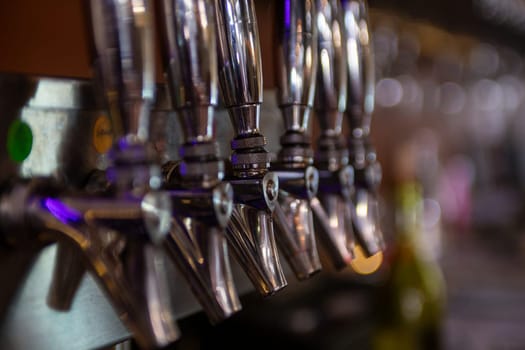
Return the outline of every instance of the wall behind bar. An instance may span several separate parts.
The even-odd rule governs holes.
[[[87,42],[87,23],[84,15],[86,0],[23,0],[9,1],[0,1],[0,72],[9,73],[19,73],[40,76],[76,78],[91,78],[91,70]],[[270,88],[274,86],[273,69],[273,37],[275,2],[271,1],[256,1],[256,8],[260,30],[263,59],[264,88]],[[157,82],[163,82],[162,70],[157,69]],[[159,45],[156,45],[158,67],[160,67]]]

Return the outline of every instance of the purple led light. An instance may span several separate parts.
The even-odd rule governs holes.
[[[44,207],[55,217],[62,222],[66,224],[79,222],[82,218],[82,214],[74,209],[69,207],[63,203],[58,199],[54,198],[45,198],[43,202]]]
[[[285,0],[284,5],[284,16],[285,28],[288,29],[290,28],[291,20],[291,0]]]

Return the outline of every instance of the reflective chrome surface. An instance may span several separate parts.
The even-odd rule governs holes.
[[[365,1],[361,0],[343,0],[342,3],[344,14],[344,26],[346,43],[345,46],[347,58],[348,82],[348,93],[347,112],[353,137],[360,137],[368,134],[370,129],[370,120],[374,107],[375,83],[374,62],[370,28],[369,29],[367,7]]]
[[[316,194],[318,183],[318,174],[316,169],[309,165],[313,163],[313,152],[311,148],[310,124],[310,116],[313,105],[317,66],[316,8],[313,1],[300,1],[286,0],[278,3],[276,80],[277,80],[277,99],[285,125],[285,133],[281,138],[281,148],[277,164],[273,164],[273,169],[280,180],[280,189],[274,217],[276,223],[277,241],[288,262],[298,279],[303,280],[320,271],[321,267],[314,230],[312,213],[309,202]]]
[[[229,221],[232,212],[233,198],[233,192],[231,186],[225,182],[214,188],[211,193],[206,191],[171,190],[170,194],[174,208],[174,214],[173,225],[168,238],[165,243],[168,252],[189,284],[194,294],[199,301],[212,323],[217,323],[227,318],[242,308],[238,297],[237,290],[233,282],[233,275],[230,265],[228,248],[224,232],[225,228]]]
[[[97,69],[98,80],[104,93],[104,101],[111,115],[115,135],[127,137],[129,142],[144,141],[148,139],[149,125],[149,111],[154,100],[155,88],[155,69],[153,15],[152,3],[148,0],[90,0],[91,22],[94,45],[94,62]]]
[[[106,175],[109,182],[105,191],[96,192],[96,197],[80,199],[73,197],[45,197],[28,187],[23,207],[18,209],[25,215],[24,206],[30,206],[28,215],[34,215],[37,225],[32,229],[38,232],[51,232],[53,238],[59,241],[55,272],[62,276],[54,276],[48,300],[55,306],[66,307],[79,283],[79,262],[62,241],[70,241],[75,249],[80,249],[89,266],[105,290],[121,319],[143,347],[158,347],[167,345],[176,340],[179,336],[169,298],[171,294],[166,282],[162,252],[158,246],[164,239],[171,226],[171,204],[167,194],[151,192],[149,188],[158,189],[160,185],[160,169],[151,150],[145,143],[148,139],[150,111],[154,96],[153,26],[152,17],[153,10],[146,1],[90,1],[90,8],[93,34],[95,65],[99,70],[98,81],[101,85],[113,124],[113,131],[121,138],[114,142]],[[58,294],[57,288],[62,288],[71,292]],[[68,264],[72,266],[69,270],[60,268]],[[106,180],[101,175],[100,184]],[[59,297],[64,298],[61,306]]]
[[[351,204],[349,196],[353,181],[353,171],[351,167],[345,166],[338,172],[332,172],[322,171],[320,175],[320,189],[318,194],[318,198],[313,198],[311,204],[314,215],[314,220],[316,231],[323,253],[323,263],[331,265],[337,269],[344,269],[350,263],[353,258],[354,237],[353,237]]]
[[[314,198],[311,203],[313,210],[317,234],[322,248],[325,262],[339,269],[343,268],[349,264],[353,255],[353,233],[351,221],[350,200],[354,176],[352,167],[348,165],[348,154],[342,133],[343,114],[346,108],[347,91],[346,56],[344,48],[344,32],[342,26],[342,9],[338,0],[323,1],[317,0],[316,4],[318,11],[317,18],[318,40],[318,61],[317,82],[315,104],[315,112],[321,128],[321,134],[316,152],[315,163],[320,173],[318,198]]]
[[[163,51],[163,58],[174,109],[179,113],[185,136],[185,142],[201,142],[214,140],[214,127],[213,122],[214,108],[217,104],[218,93],[217,78],[217,57],[215,53],[216,42],[214,5],[208,1],[160,0],[162,16],[158,21],[162,23]]]
[[[212,323],[218,323],[242,308],[233,281],[224,231],[232,212],[233,195],[231,185],[220,182],[224,175],[224,162],[219,159],[213,123],[214,108],[217,103],[217,66],[215,13],[213,4],[208,1],[182,1],[165,0],[161,2],[163,45],[163,57],[174,108],[177,112],[184,131],[184,139],[180,148],[181,162],[164,165],[166,174],[165,187],[169,192],[174,206],[173,227],[165,244],[168,252],[187,281]]]
[[[279,188],[279,180],[275,173],[269,172],[261,179],[246,179],[230,180],[234,190],[234,206],[231,220],[227,228],[227,237],[237,259],[249,278],[260,293],[265,296],[271,295],[285,287],[287,283],[280,261],[275,240],[272,213],[276,204]]]
[[[248,135],[259,134],[259,120],[263,89],[261,56],[257,22],[253,0],[215,0],[218,31],[218,46],[219,78],[223,100],[225,105],[229,110],[233,126],[237,135]]]
[[[316,0],[317,9],[318,53],[317,86],[315,97],[315,110],[323,133],[327,135],[334,136],[341,133],[342,121],[343,114],[346,109],[347,89],[346,58],[346,53],[344,49],[344,32],[342,26],[342,10],[339,0]]]
[[[287,285],[278,254],[275,241],[272,215],[279,190],[279,183],[276,174],[267,171],[270,165],[270,154],[265,150],[266,138],[259,132],[259,118],[262,99],[262,70],[259,38],[253,0],[215,0],[218,28],[219,78],[222,95],[234,127],[235,136],[231,142],[232,153],[231,158],[232,170],[226,177],[234,189],[234,204],[231,222],[227,228],[227,238],[238,260],[255,287],[264,295],[271,295]]]
[[[282,111],[285,123],[285,128],[288,133],[292,131],[309,134],[310,128],[310,117],[315,91],[315,79],[317,72],[317,42],[316,11],[314,1],[310,0],[305,1],[285,0],[278,3],[276,68],[277,74],[277,92],[278,104]]]
[[[361,0],[343,0],[345,38],[346,43],[348,82],[348,103],[346,113],[350,125],[349,145],[352,164],[356,172],[355,192],[352,197],[355,204],[353,211],[355,235],[357,240],[366,254],[371,256],[385,248],[380,227],[376,192],[381,180],[381,168],[375,157],[375,152],[369,143],[370,123],[374,106],[375,73],[370,29],[368,23],[368,15],[365,1]]]
[[[308,167],[304,170],[278,171],[275,172],[279,178],[280,186],[278,201],[275,206],[274,217],[276,225],[277,237],[277,241],[289,264],[298,279],[302,280],[307,278],[321,270],[321,266],[314,229],[312,209],[310,205],[310,200],[314,197],[317,192],[318,180],[318,173],[316,169],[312,167]]]

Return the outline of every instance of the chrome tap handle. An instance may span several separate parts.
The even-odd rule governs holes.
[[[318,41],[318,60],[317,83],[314,107],[321,130],[315,161],[320,173],[318,198],[314,198],[311,203],[314,215],[316,230],[325,256],[337,270],[347,267],[353,257],[353,248],[354,242],[351,213],[347,209],[350,204],[349,197],[353,185],[354,175],[353,168],[348,165],[348,151],[342,135],[343,114],[346,109],[347,91],[346,54],[344,48],[344,32],[342,26],[343,21],[340,0],[315,0],[318,11],[317,19]]]
[[[114,132],[119,137],[125,137],[128,143],[141,143],[147,141],[149,132],[149,119],[150,105],[154,102],[155,86],[155,69],[153,15],[151,0],[89,0],[93,39],[94,57],[98,80],[101,84],[104,92],[104,99],[112,119]]]
[[[313,152],[311,148],[310,117],[314,99],[317,65],[316,9],[314,1],[283,0],[278,2],[277,17],[277,46],[276,65],[277,99],[284,120],[285,132],[281,139],[281,148],[277,163],[272,166],[280,181],[280,190],[274,213],[277,233],[276,239],[290,266],[299,280],[305,279],[321,270],[321,264],[317,249],[316,237],[314,231],[312,211],[310,200],[316,196],[318,181],[318,170],[311,166],[313,162]]]
[[[167,171],[165,185],[170,194],[174,208],[172,229],[165,244],[168,253],[186,280],[212,324],[218,323],[242,308],[233,281],[224,231],[230,219],[233,202],[232,185],[221,182],[224,175],[224,162],[219,159],[213,123],[214,108],[217,104],[218,85],[217,78],[216,29],[214,3],[206,0],[187,1],[183,0],[162,0],[160,4],[163,44],[162,54],[167,73],[169,87],[174,108],[178,113],[184,132],[184,140],[181,149],[182,161],[164,167]]]
[[[370,124],[374,106],[375,80],[373,53],[370,30],[368,24],[368,14],[365,0],[343,0],[344,26],[346,43],[348,83],[348,104],[346,112],[350,126],[349,145],[351,162],[355,169],[356,179],[355,190],[353,196],[355,207],[352,208],[355,237],[367,255],[373,255],[384,249],[384,242],[380,227],[376,194],[381,178],[381,168],[376,159],[375,151],[369,141]]]
[[[299,133],[305,135],[306,140],[309,144],[310,128],[310,117],[314,99],[317,69],[317,29],[315,4],[313,0],[300,1],[294,0],[285,0],[278,3],[276,68],[277,72],[277,99],[283,115],[286,133]]]
[[[346,110],[347,90],[346,55],[344,48],[344,34],[342,26],[342,13],[339,0],[316,0],[318,12],[317,17],[318,43],[318,58],[317,85],[315,97],[315,109],[323,134],[330,136],[336,136],[341,133],[343,112]]]
[[[215,0],[216,6],[216,14],[218,26],[218,44],[219,78],[224,104],[229,109],[236,136],[256,135],[260,134],[259,127],[260,106],[262,102],[263,85],[262,74],[262,64],[257,23],[253,0]]]
[[[342,0],[342,5],[344,13],[344,27],[346,38],[346,42],[345,46],[347,57],[348,85],[347,116],[348,115],[353,137],[365,137],[369,134],[370,126],[370,120],[374,109],[375,87],[375,75],[373,49],[371,39],[371,34],[369,26],[367,6],[365,0]]]
[[[162,15],[160,19],[162,25],[161,36],[163,37],[162,54],[167,73],[168,83],[174,109],[179,113],[184,130],[184,143],[190,143],[215,141],[213,120],[214,108],[217,104],[218,94],[216,42],[216,29],[214,7],[212,2],[205,0],[190,1],[178,0],[160,0]]]
[[[231,221],[227,228],[227,238],[238,260],[248,276],[262,295],[271,295],[287,285],[278,254],[275,241],[272,214],[279,190],[278,179],[274,173],[268,171],[270,164],[270,155],[264,148],[267,139],[259,131],[259,119],[262,100],[262,70],[260,46],[255,11],[253,0],[215,0],[216,10],[218,41],[217,45],[219,66],[219,79],[222,95],[234,128],[234,138],[231,142],[232,153],[231,157],[232,173],[227,177],[234,190],[234,203]]]

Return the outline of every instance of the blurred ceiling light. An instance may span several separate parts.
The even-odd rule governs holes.
[[[500,60],[498,53],[494,47],[490,45],[486,44],[480,44],[472,50],[469,60],[471,70],[474,75],[478,77],[488,77],[492,76],[497,73],[499,68]]]
[[[473,0],[473,6],[481,15],[483,17],[494,22],[511,27],[514,29],[523,33],[525,32],[525,5],[523,1],[519,0]]]
[[[403,97],[403,88],[401,84],[398,80],[391,78],[385,78],[378,81],[376,87],[376,101],[377,105],[386,108],[391,108],[397,106],[401,101]]]
[[[482,79],[474,83],[472,87],[472,102],[474,107],[478,110],[485,112],[498,111],[503,108],[503,93],[500,85],[495,81],[488,79]]]
[[[401,104],[403,108],[409,109],[413,113],[417,113],[421,111],[423,104],[423,91],[417,80],[411,75],[401,75],[396,79],[401,83],[403,95],[402,94]]]
[[[462,86],[457,83],[453,82],[445,82],[439,86],[439,109],[443,114],[450,115],[455,115],[461,113],[466,103],[467,96]]]

